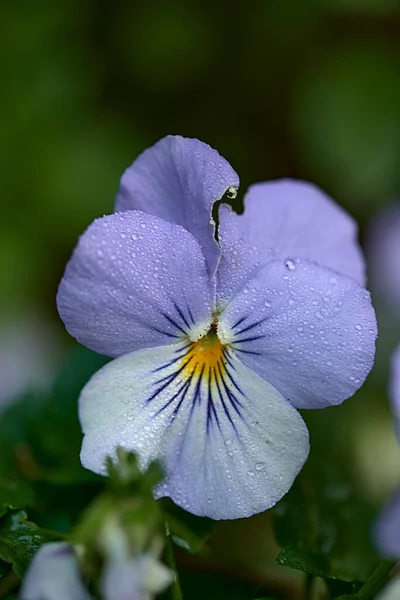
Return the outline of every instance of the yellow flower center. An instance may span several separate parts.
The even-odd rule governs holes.
[[[210,380],[212,373],[216,377],[225,370],[226,360],[224,350],[224,346],[220,341],[215,331],[212,328],[209,333],[202,338],[190,345],[187,352],[181,361],[185,364],[183,371],[183,375],[187,377],[194,377],[203,376]]]

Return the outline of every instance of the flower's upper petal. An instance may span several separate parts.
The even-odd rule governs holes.
[[[182,226],[195,236],[202,249],[209,273],[214,274],[219,259],[220,251],[214,237],[214,223],[211,216],[213,203],[221,198],[230,187],[238,188],[239,178],[227,161],[208,145],[196,139],[184,138],[180,136],[167,136],[142,153],[125,172],[122,177],[115,207],[115,211],[139,210],[159,217]]]
[[[297,408],[318,408],[337,404],[353,394],[362,384],[373,365],[377,330],[375,314],[370,301],[370,294],[354,280],[308,261],[276,260],[269,263],[258,272],[237,295],[221,315],[219,325],[220,338],[231,345],[246,365],[270,383]]]
[[[379,516],[378,520],[375,527],[374,534],[375,542],[377,549],[381,556],[393,558],[400,560],[400,489],[399,489],[384,508]]]
[[[357,227],[354,219],[321,190],[309,183],[291,180],[280,180],[251,186],[245,197],[245,210],[243,215],[236,215],[227,205],[222,204],[219,209],[219,240],[222,252],[221,260],[218,270],[218,292],[219,302],[222,306],[232,297],[254,273],[257,268],[273,259],[301,258],[313,261],[356,279],[362,285],[365,281],[365,262],[357,240]]]
[[[91,600],[91,597],[85,588],[81,579],[78,561],[74,550],[68,543],[51,543],[45,545],[40,548],[34,557],[23,580],[19,598],[22,600]]]
[[[70,334],[83,344],[97,352],[112,356],[117,356],[139,348],[173,343],[185,335],[199,336],[207,329],[211,320],[211,292],[203,256],[198,244],[192,235],[180,226],[138,211],[125,211],[96,220],[81,237],[66,270],[58,291],[57,302],[59,312]]]
[[[215,369],[188,369],[187,362],[191,348],[174,346],[141,350],[114,360],[94,375],[81,393],[79,408],[84,437],[81,455],[82,465],[96,472],[104,473],[105,456],[114,455],[118,445],[138,453],[143,465],[157,458],[165,465],[166,478],[157,491],[157,496],[170,496],[175,503],[192,513],[217,519],[233,519],[252,515],[272,507],[289,489],[307,457],[309,446],[307,429],[299,413],[270,385],[248,369],[229,350]]]

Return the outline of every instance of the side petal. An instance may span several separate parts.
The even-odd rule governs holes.
[[[93,222],[80,239],[66,270],[58,290],[57,304],[60,315],[69,333],[84,345],[101,354],[116,356],[130,352],[138,348],[170,344],[186,336],[196,338],[207,330],[211,321],[211,295],[209,282],[202,253],[194,237],[181,227],[135,210],[103,217]]]
[[[400,558],[400,488],[384,508],[381,513],[375,526],[374,534],[375,542],[378,551],[381,556],[393,558],[399,560]]]
[[[81,579],[78,561],[74,550],[68,543],[51,543],[41,547],[34,557],[23,580],[20,593],[19,600],[91,600],[91,596],[85,588]]]
[[[180,225],[192,233],[202,247],[209,273],[214,274],[219,258],[220,250],[214,238],[214,223],[211,215],[213,203],[221,198],[230,187],[238,188],[240,179],[227,161],[220,156],[218,152],[199,140],[186,138],[179,136],[167,136],[142,153],[126,171],[122,176],[115,206],[115,211],[140,210]]]
[[[352,279],[344,277],[331,270],[307,261],[271,261],[257,273],[236,296],[220,317],[218,335],[223,343],[229,343],[244,363],[271,384],[297,408],[319,408],[340,403],[352,395],[361,386],[373,365],[377,330],[376,320],[369,293]]]
[[[365,284],[365,261],[357,240],[358,233],[356,223],[352,217],[319,188],[306,182],[291,180],[281,180],[265,183],[259,183],[250,187],[245,197],[245,210],[243,215],[238,215],[223,203],[219,209],[219,239],[222,255],[218,271],[218,301],[222,305],[232,297],[254,273],[257,268],[273,259],[301,258],[310,260],[331,268],[343,274],[354,278],[361,284]]]
[[[146,349],[116,359],[95,374],[80,395],[80,418],[84,434],[81,458],[84,467],[103,474],[105,457],[114,455],[118,445],[138,453],[143,466],[156,458],[164,464],[167,476],[157,491],[157,497],[168,496],[188,512],[217,519],[234,519],[248,516],[269,509],[288,491],[307,457],[309,448],[307,429],[299,413],[270,385],[248,369],[228,351],[215,369],[187,369],[187,345],[179,349],[175,346]]]

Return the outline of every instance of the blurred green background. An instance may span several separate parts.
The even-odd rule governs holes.
[[[244,3],[172,0],[2,0],[0,12],[0,49],[2,72],[0,103],[0,377],[2,381],[0,402],[11,398],[27,387],[46,386],[62,363],[68,347],[74,343],[65,332],[54,305],[57,286],[78,236],[94,218],[111,212],[120,176],[138,153],[168,133],[198,137],[219,150],[241,175],[242,193],[250,182],[290,176],[318,183],[359,220],[362,238],[368,225],[384,206],[400,194],[400,4],[395,0],[248,0]],[[365,497],[378,507],[400,478],[400,459],[386,399],[387,358],[396,338],[400,341],[400,327],[390,322],[381,335],[379,362],[366,387],[350,403],[309,417],[312,443],[326,453],[325,431],[329,431],[330,453],[341,449],[343,461]],[[239,527],[237,537],[228,529],[234,543],[245,538]]]

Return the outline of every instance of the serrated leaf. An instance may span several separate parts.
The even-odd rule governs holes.
[[[27,520],[27,514],[23,511],[11,511],[0,520],[0,559],[7,563],[11,564],[16,574],[21,577],[31,561],[36,552],[42,544],[52,540],[52,537],[43,531],[33,523]]]

